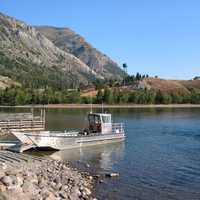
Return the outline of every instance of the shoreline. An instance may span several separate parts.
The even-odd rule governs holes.
[[[92,192],[94,185],[94,180],[92,176],[85,172],[80,171],[74,168],[67,163],[57,160],[52,159],[48,157],[34,157],[29,155],[12,153],[7,151],[1,151],[1,156],[4,155],[5,159],[8,157],[14,161],[12,163],[0,163],[0,199],[19,200],[30,200],[34,199],[36,200],[43,199],[47,200],[62,199],[76,200],[80,199],[91,200],[95,199],[93,196]],[[16,162],[16,160],[20,160],[20,162]]]
[[[107,104],[105,104],[104,103],[103,108],[200,108],[200,104],[115,104],[111,105]],[[27,105],[9,106],[0,106],[0,108],[51,108],[49,109],[58,108],[85,108],[87,109],[92,107],[93,108],[102,108],[102,104],[64,104],[51,104],[41,105],[37,104],[39,105]]]

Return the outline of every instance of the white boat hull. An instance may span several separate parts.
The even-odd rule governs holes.
[[[26,135],[37,147],[44,148],[52,148],[57,150],[61,150],[75,148],[83,147],[88,146],[97,145],[101,144],[110,143],[122,141],[125,139],[125,135],[123,133],[113,134],[101,134],[97,135],[81,136],[67,136],[63,134],[52,135],[50,134],[45,134],[39,133],[41,134],[35,134],[27,133]]]

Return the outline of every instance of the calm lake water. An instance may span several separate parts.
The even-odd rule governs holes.
[[[125,124],[127,138],[125,142],[81,149],[62,151],[54,153],[51,156],[55,158],[69,161],[78,168],[91,171],[90,172],[99,174],[107,172],[116,172],[121,173],[119,177],[110,179],[106,178],[103,183],[97,185],[95,193],[98,199],[121,200],[170,200],[200,200],[200,108],[170,109],[126,109],[106,109],[113,114],[113,117],[116,122],[124,122]],[[87,119],[86,114],[90,111],[86,109],[49,109],[47,112],[47,129],[54,130],[63,130],[67,128],[77,129],[82,128],[87,124]],[[13,111],[4,109],[3,111]],[[26,111],[18,109],[17,111]]]

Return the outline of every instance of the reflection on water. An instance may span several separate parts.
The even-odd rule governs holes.
[[[124,145],[126,145],[122,142],[118,142],[120,143],[115,143],[103,145],[94,146],[81,148],[79,149],[75,149],[59,151],[52,154],[51,157],[58,160],[69,161],[75,166],[78,168],[85,169],[83,170],[88,170],[92,173],[102,173],[106,171],[112,170],[114,164],[118,162],[123,158],[124,150]],[[88,168],[87,166],[93,166]]]

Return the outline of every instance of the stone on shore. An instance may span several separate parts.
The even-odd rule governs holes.
[[[6,186],[11,186],[13,182],[12,178],[11,177],[6,175],[7,176],[5,176],[1,178],[1,182]]]
[[[66,164],[56,160],[46,159],[48,160],[37,161],[27,163],[22,167],[15,169],[11,167],[4,169],[0,167],[0,194],[1,192],[0,200],[35,200],[50,200],[63,199],[76,200],[83,199],[88,200],[92,199],[92,193],[91,191],[93,178],[87,174],[82,174],[66,165]]]
[[[104,175],[107,177],[118,177],[119,175],[119,173],[108,173]]]

